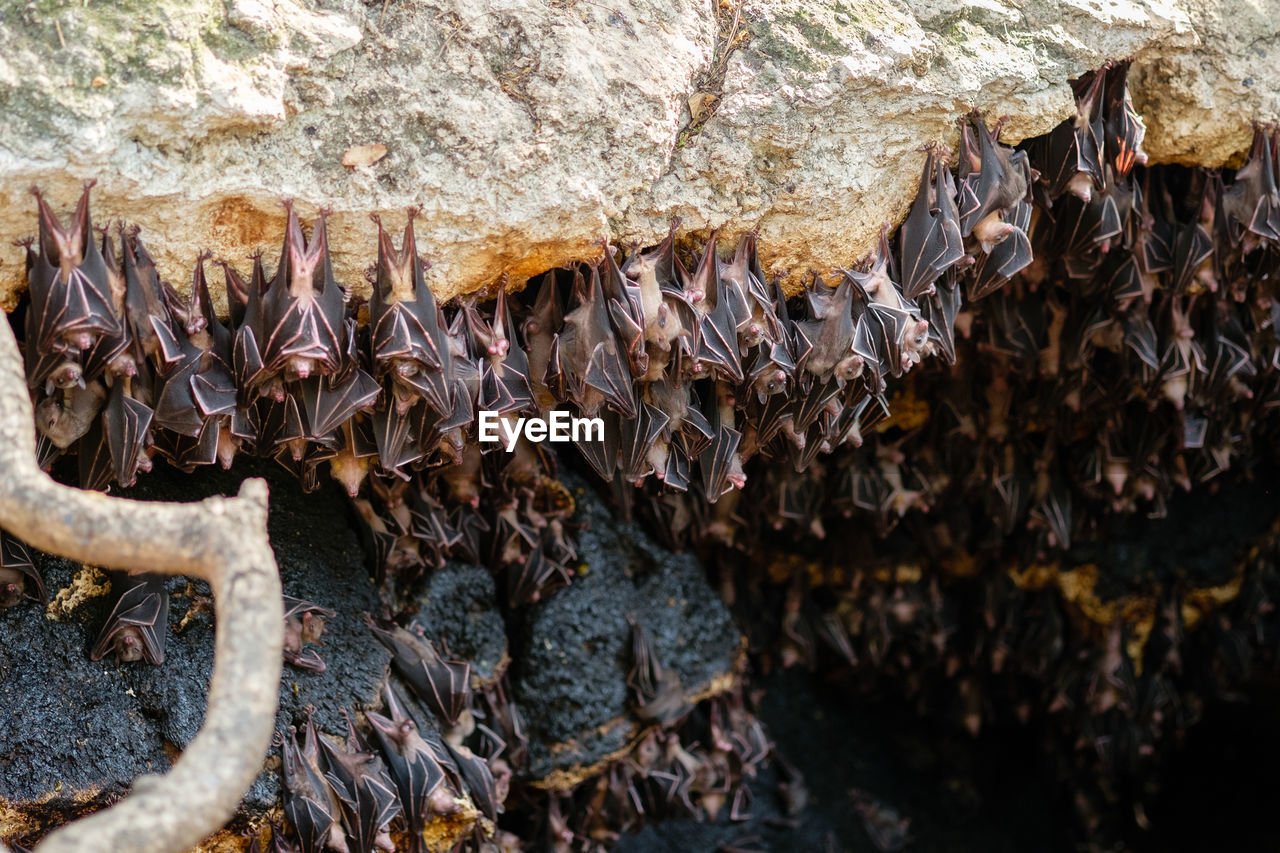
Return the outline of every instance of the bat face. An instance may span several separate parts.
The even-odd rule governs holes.
[[[161,665],[164,661],[164,649],[168,626],[168,594],[165,588],[166,576],[141,573],[111,572],[113,607],[90,653],[90,660],[97,661],[110,651],[115,651],[119,663],[144,660],[153,665]]]

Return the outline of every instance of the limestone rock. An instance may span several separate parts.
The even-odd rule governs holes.
[[[6,123],[0,142],[0,300],[12,308],[23,278],[22,252],[10,243],[34,232],[34,205],[25,190],[37,182],[68,212],[84,179],[99,179],[94,203],[99,225],[119,216],[140,225],[165,277],[184,288],[199,249],[241,264],[255,248],[275,253],[284,225],[281,197],[294,197],[305,215],[328,206],[336,268],[342,282],[364,291],[363,270],[375,257],[373,212],[398,226],[408,205],[422,205],[419,235],[434,287],[442,297],[484,287],[508,271],[515,279],[598,253],[598,241],[654,243],[678,214],[690,230],[759,228],[765,267],[798,273],[852,263],[870,248],[882,223],[903,215],[921,170],[920,145],[956,138],[955,119],[969,109],[1010,117],[1006,141],[1041,133],[1072,113],[1068,80],[1112,57],[1135,59],[1135,100],[1150,126],[1147,147],[1154,158],[1218,166],[1248,149],[1250,120],[1280,118],[1280,0],[1126,0],[1072,3],[936,0],[908,5],[875,0],[623,1],[617,4],[551,4],[525,0],[318,0],[208,0],[75,6],[32,0],[0,10],[0,96]]]

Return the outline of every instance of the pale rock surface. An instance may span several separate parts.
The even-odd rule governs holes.
[[[273,265],[284,222],[281,198],[295,198],[305,217],[326,206],[339,280],[367,293],[363,272],[375,257],[373,212],[398,232],[409,205],[421,206],[417,229],[434,290],[443,296],[484,288],[510,272],[513,283],[552,266],[599,255],[599,241],[654,243],[677,215],[689,232],[759,230],[765,268],[800,274],[853,263],[872,247],[884,222],[900,220],[914,192],[928,141],[956,142],[956,118],[971,109],[1008,117],[1006,142],[1045,132],[1072,112],[1068,80],[1112,58],[1135,58],[1135,101],[1150,127],[1146,149],[1157,159],[1220,166],[1248,150],[1251,120],[1280,118],[1280,0],[1022,0],[932,0],[909,4],[887,0],[609,0],[320,0],[15,1],[0,7],[0,299],[11,307],[24,276],[19,239],[34,232],[33,183],[69,214],[83,180],[97,179],[93,209],[99,226],[119,217],[139,225],[166,278],[185,288],[196,253],[205,248],[241,266],[260,248]],[[388,152],[372,163],[361,148],[342,166],[349,148],[378,145]]]

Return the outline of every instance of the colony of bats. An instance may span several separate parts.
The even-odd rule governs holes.
[[[129,485],[159,457],[180,468],[230,463],[238,453],[275,457],[312,489],[326,470],[354,499],[378,581],[397,589],[451,556],[487,566],[502,579],[512,609],[536,601],[572,579],[572,495],[554,478],[556,458],[522,439],[512,454],[477,439],[477,412],[488,410],[513,420],[561,409],[606,421],[605,439],[578,444],[587,463],[676,548],[716,542],[753,549],[762,530],[793,528],[800,539],[822,540],[831,518],[852,517],[880,537],[910,519],[927,555],[987,549],[1034,560],[1087,538],[1108,513],[1162,514],[1172,493],[1212,481],[1236,460],[1253,460],[1275,432],[1271,413],[1280,401],[1280,300],[1272,293],[1280,249],[1277,131],[1259,125],[1247,164],[1233,174],[1147,165],[1122,62],[1075,81],[1076,116],[1014,150],[977,113],[961,119],[958,151],[927,147],[919,191],[902,226],[853,268],[811,273],[793,297],[760,267],[751,233],[723,256],[714,236],[692,255],[678,251],[676,223],[661,246],[621,254],[607,245],[596,262],[548,272],[520,294],[439,304],[425,283],[410,215],[399,248],[381,227],[368,304],[350,297],[331,272],[323,216],[307,236],[291,206],[282,254],[271,276],[259,256],[246,274],[222,262],[230,317],[216,315],[207,280],[209,258],[197,259],[188,300],[160,278],[136,228],[91,226],[88,187],[68,226],[37,195],[40,227],[27,252],[29,294],[19,329],[45,466],[73,452],[83,488]],[[119,601],[92,654],[163,660],[164,589],[146,577],[121,577],[112,590]],[[817,634],[850,662],[869,657],[845,611],[794,624],[807,605],[791,598],[782,619],[786,660],[805,659]],[[286,764],[296,785],[346,785],[342,808],[369,809],[387,796],[356,790],[341,756],[320,757],[310,736]],[[20,543],[6,536],[0,566],[0,605],[46,594]],[[324,607],[290,603],[291,662],[323,667],[306,643],[319,635]],[[375,721],[393,775],[417,746],[389,694],[387,724]],[[422,778],[380,783],[412,827],[438,774],[434,764]],[[383,822],[346,836],[352,850],[376,847]],[[431,753],[461,781],[466,763],[445,748]],[[901,612],[929,611],[928,594],[917,591]],[[320,849],[328,832],[315,828],[300,849]],[[441,711],[438,683],[419,696]],[[364,755],[355,732],[347,749]]]

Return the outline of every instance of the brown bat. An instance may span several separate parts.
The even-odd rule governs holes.
[[[91,182],[85,185],[70,226],[64,228],[37,188],[32,189],[39,209],[39,236],[28,274],[32,323],[35,334],[28,342],[43,351],[81,351],[89,349],[100,335],[115,336],[120,334],[120,318],[116,315],[107,266],[94,239],[89,206]]]
[[[986,252],[1017,230],[1017,226],[1007,221],[1006,213],[1019,203],[1031,201],[1030,189],[1034,179],[1026,151],[1014,151],[997,143],[1002,121],[990,130],[979,114],[973,113],[961,120],[961,148],[959,174],[959,199],[960,229],[963,236],[974,235]]]
[[[416,695],[432,710],[445,726],[455,726],[468,706],[471,691],[469,662],[443,659],[429,640],[414,635],[397,626],[389,630],[370,624],[374,633],[393,655],[393,664],[397,672],[409,685]]]
[[[926,148],[927,157],[917,195],[899,233],[898,240],[902,290],[905,298],[912,301],[933,293],[934,283],[943,272],[959,262],[964,256],[963,238],[960,231],[960,218],[956,200],[957,191],[954,179],[947,165],[949,150],[937,145]]]
[[[344,747],[340,749],[326,738],[318,739],[325,772],[324,777],[330,787],[337,795],[337,812],[346,837],[346,849],[351,853],[372,853],[376,850],[395,851],[395,846],[390,837],[389,824],[402,811],[394,787],[383,765],[360,736],[344,708],[343,713],[347,720],[348,734]]]
[[[146,573],[110,572],[112,609],[90,653],[90,660],[97,661],[110,651],[115,651],[118,662],[131,662],[145,659],[151,665],[161,665],[164,661],[164,649],[168,628],[169,599],[165,586],[168,576]]]
[[[327,620],[336,617],[336,612],[304,600],[284,595],[284,660],[289,664],[318,673],[325,672],[325,663],[314,649],[303,649],[308,644],[320,644]]]
[[[425,263],[418,257],[413,227],[416,210],[410,210],[400,251],[395,250],[379,219],[374,217],[379,229],[379,250],[376,276],[370,305],[370,345],[375,377],[380,380],[390,377],[396,409],[403,415],[420,396],[440,413],[450,412],[453,379],[448,345],[439,308],[424,278]]]
[[[677,673],[662,666],[656,657],[652,642],[644,628],[628,614],[627,619],[631,632],[631,647],[633,662],[626,682],[633,693],[634,711],[641,720],[669,725],[687,713],[691,707],[684,699],[684,689]]]
[[[737,384],[744,380],[738,343],[737,320],[734,311],[734,288],[724,282],[720,274],[720,263],[716,253],[716,236],[713,232],[694,274],[687,278],[683,289],[699,319],[693,363],[694,375],[705,376],[707,369],[713,369]]]
[[[47,593],[40,573],[35,566],[24,543],[4,531],[0,531],[0,608],[13,607],[25,599],[47,604]],[[36,595],[31,595],[27,590],[28,583],[34,588]]]
[[[397,789],[404,819],[407,825],[411,853],[417,853],[423,848],[422,833],[431,816],[449,814],[457,810],[449,787],[444,785],[445,773],[433,750],[422,737],[414,721],[407,713],[401,700],[387,681],[383,687],[387,716],[370,711],[366,712],[366,718],[373,730],[390,775]]]
[[[577,305],[565,318],[565,324],[552,346],[546,382],[559,399],[575,398],[586,417],[596,416],[602,404],[607,403],[625,417],[635,417],[637,404],[636,394],[623,344],[614,332],[597,265],[591,268],[589,280],[576,271],[574,279],[574,295]]]
[[[299,841],[301,853],[320,853],[325,850],[336,849],[336,845],[345,842],[338,820],[337,796],[326,779],[320,761],[319,745],[321,740],[309,715],[303,747],[299,747],[296,728],[290,727],[288,741],[278,734],[276,740],[281,750],[281,775],[284,786],[283,811]]]

